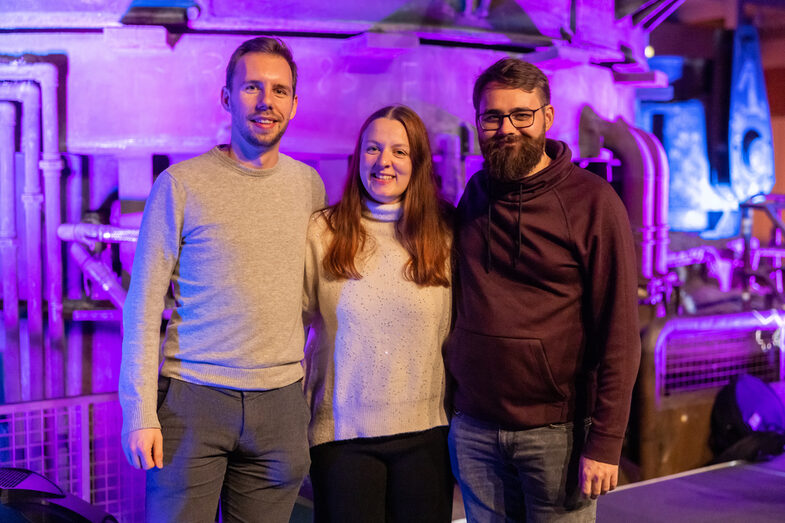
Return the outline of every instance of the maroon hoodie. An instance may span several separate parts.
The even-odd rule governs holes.
[[[553,161],[540,172],[516,182],[498,182],[481,170],[469,182],[457,209],[455,241],[456,255],[456,321],[445,348],[448,369],[455,381],[454,404],[457,411],[514,430],[579,420],[590,415],[593,421],[583,454],[589,458],[611,464],[618,463],[641,353],[637,306],[637,264],[629,220],[622,202],[607,181],[572,164],[565,143],[547,140],[546,151]]]

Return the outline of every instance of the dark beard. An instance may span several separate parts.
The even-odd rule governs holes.
[[[530,174],[542,157],[544,152],[546,139],[544,134],[534,138],[522,134],[495,136],[481,144],[481,150],[484,157],[484,167],[491,177],[497,180],[507,182],[518,180]]]

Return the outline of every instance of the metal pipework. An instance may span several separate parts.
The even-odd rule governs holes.
[[[57,228],[61,221],[61,201],[60,179],[63,167],[63,162],[60,155],[58,109],[57,93],[58,89],[58,70],[52,63],[25,63],[16,61],[11,63],[0,65],[0,80],[19,82],[34,82],[39,85],[40,93],[41,126],[43,133],[43,150],[39,164],[43,173],[44,185],[46,266],[47,270],[46,293],[48,308],[48,348],[51,352],[46,359],[47,365],[57,367],[62,357],[64,346],[64,324],[62,315],[63,297],[61,244],[57,236]],[[47,379],[47,387],[62,389],[62,383],[54,384]],[[63,390],[49,390],[49,396],[59,395]],[[60,373],[53,367],[50,377]]]
[[[620,118],[612,122],[602,119],[588,105],[581,110],[580,123],[580,153],[582,157],[597,157],[602,146],[613,152],[621,161],[624,181],[622,198],[627,209],[637,244],[636,250],[639,258],[641,276],[648,278],[667,274],[668,228],[668,163],[663,147],[653,135],[631,126]]]
[[[57,232],[60,239],[64,241],[76,241],[84,244],[93,249],[98,242],[108,243],[137,242],[139,233],[138,229],[123,228],[109,225],[99,224],[79,223],[77,224],[71,223],[59,225]]]
[[[69,248],[69,252],[71,256],[77,263],[82,271],[90,280],[99,285],[107,294],[109,299],[117,308],[122,309],[126,298],[127,293],[123,288],[121,283],[115,274],[102,262],[91,255],[86,248],[77,243],[73,243]]]
[[[70,173],[66,183],[66,197],[65,222],[72,223],[78,223],[82,220],[83,208],[83,185],[81,160],[74,155],[66,156],[67,165],[67,169]],[[66,269],[64,294],[67,300],[79,300],[83,298],[82,275],[70,256],[66,256]],[[69,339],[68,346],[70,350],[71,343]]]
[[[43,197],[41,193],[38,162],[40,149],[40,90],[36,84],[28,82],[11,83],[3,81],[0,85],[0,100],[21,102],[22,108],[22,133],[21,146],[24,157],[24,185],[21,199],[24,207],[26,240],[25,245],[25,253],[27,272],[27,326],[29,342],[29,349],[20,355],[22,374],[22,400],[43,399],[43,380],[31,373],[40,373],[43,369],[42,273],[41,230],[41,210]]]
[[[83,332],[85,328],[78,319],[75,311],[71,316],[71,322],[66,331],[66,368],[65,393],[66,397],[82,395],[85,391],[83,381],[83,364],[85,357]],[[66,182],[65,217],[66,222],[78,223],[82,220],[83,202],[82,191],[83,187],[81,159],[74,155],[65,156],[67,163],[69,175]],[[64,294],[66,299],[77,301],[83,299],[84,295],[82,273],[71,256],[66,256],[65,272],[65,285]]]
[[[17,267],[17,241],[14,164],[16,115],[15,105],[7,102],[0,102],[0,247],[2,268],[3,302],[4,324],[8,335],[10,329],[16,331],[18,336],[18,310]]]
[[[644,187],[654,191],[650,200],[652,207],[652,222],[649,227],[653,234],[652,239],[653,266],[654,274],[665,275],[668,271],[667,265],[669,238],[668,206],[669,190],[669,181],[670,175],[668,158],[662,143],[652,134],[634,127],[629,127],[630,132],[646,147],[653,169],[650,173],[644,172],[644,177],[648,176],[654,179],[645,182]]]
[[[711,246],[698,246],[685,251],[681,251],[668,253],[667,260],[667,268],[674,268],[697,264],[705,264],[709,269],[710,274],[717,278],[719,289],[723,292],[728,292],[731,287],[732,274],[734,267],[734,261],[723,258],[717,249]]]
[[[17,402],[21,400],[21,395],[19,378],[21,371],[19,364],[19,302],[17,278],[18,262],[18,247],[16,219],[14,161],[15,146],[16,108],[11,102],[0,102],[0,265],[2,269],[3,307],[3,320],[5,336],[5,346],[3,356],[3,366],[5,370],[5,402]]]

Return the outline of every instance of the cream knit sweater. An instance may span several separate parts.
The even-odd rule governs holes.
[[[395,225],[401,211],[401,204],[368,204],[369,211],[361,219],[369,238],[365,250],[358,257],[357,266],[363,277],[359,280],[337,280],[326,275],[321,264],[331,236],[322,213],[316,213],[311,219],[307,235],[304,292],[304,314],[312,329],[305,351],[305,391],[313,414],[308,433],[311,446],[332,441],[366,437],[375,437],[420,431],[448,424],[444,405],[445,373],[442,357],[442,345],[449,331],[451,299],[450,289],[445,287],[423,287],[403,278],[403,269],[410,256],[395,237]]]

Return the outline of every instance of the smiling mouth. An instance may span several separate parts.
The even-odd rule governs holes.
[[[394,175],[385,174],[381,173],[373,173],[370,177],[383,181],[391,181],[396,179],[396,176]]]
[[[249,119],[252,123],[263,126],[269,126],[278,123],[276,119],[263,116],[256,116]]]

